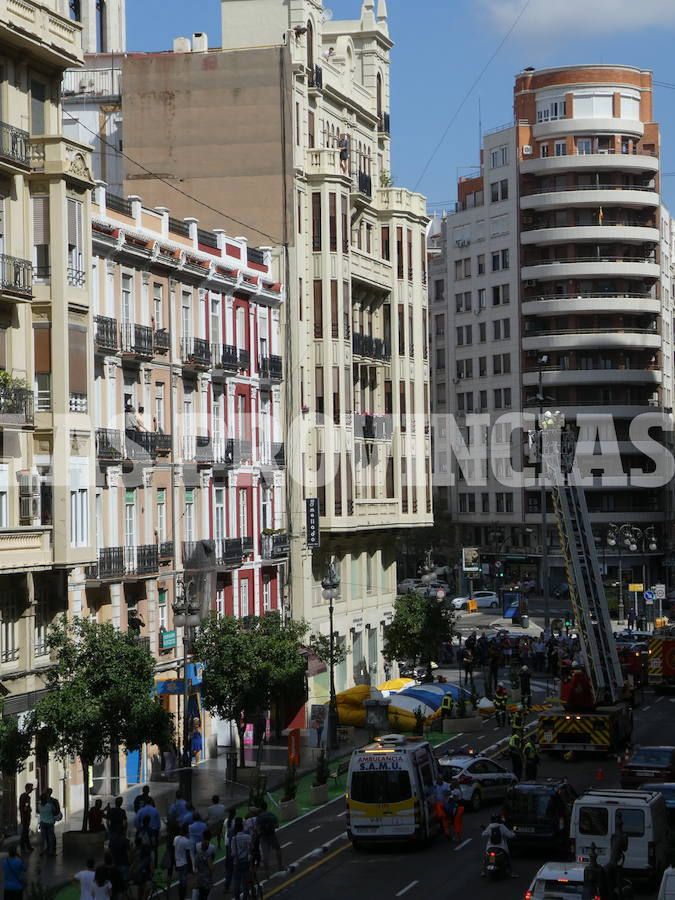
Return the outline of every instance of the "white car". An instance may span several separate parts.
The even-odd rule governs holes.
[[[471,598],[467,596],[453,598],[452,605],[455,610],[467,609],[469,598],[476,601],[478,609],[498,609],[500,605],[498,595],[492,591],[478,590],[473,593]]]
[[[549,862],[542,866],[534,877],[525,896],[535,900],[544,900],[548,897],[564,897],[570,900],[590,900],[595,894],[587,872],[587,864],[572,862]]]
[[[446,782],[456,781],[467,806],[474,811],[478,811],[484,803],[503,800],[510,788],[519,782],[513,773],[487,757],[459,755],[441,757],[438,762],[439,769]]]

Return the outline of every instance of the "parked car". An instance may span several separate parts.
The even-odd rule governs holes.
[[[640,746],[635,749],[621,767],[620,783],[622,788],[636,788],[646,783],[675,781],[675,747],[669,746]]]
[[[456,610],[466,609],[468,605],[469,599],[475,600],[479,609],[487,608],[488,609],[498,609],[500,605],[498,595],[493,591],[479,590],[474,592],[470,598],[467,596],[461,597],[457,597],[452,600],[452,607]]]
[[[578,795],[566,779],[550,779],[540,782],[524,782],[516,785],[507,792],[504,807],[505,824],[516,834],[511,846],[535,846],[556,847],[558,851],[567,856],[569,849],[569,829],[574,803]]]
[[[440,757],[438,763],[441,773],[446,781],[456,781],[466,804],[474,811],[478,811],[484,803],[502,800],[510,788],[518,782],[516,776],[502,766],[487,757],[461,755],[451,756]]]

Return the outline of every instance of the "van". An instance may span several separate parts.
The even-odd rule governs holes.
[[[438,776],[437,764],[429,743],[417,737],[406,738],[402,735],[392,734],[376,739],[373,743],[353,751],[349,766],[346,795],[347,805],[347,834],[355,848],[366,842],[424,842],[438,832],[439,824],[434,816],[431,795]]]
[[[675,900],[675,869],[672,867],[668,867],[664,872],[659,891],[657,900]]]
[[[623,868],[628,877],[646,879],[656,885],[666,867],[668,860],[668,831],[666,805],[663,796],[655,791],[623,790],[591,790],[575,801],[570,828],[571,850],[574,858],[579,862],[589,862],[594,844],[598,863],[603,866],[609,862],[612,837],[620,824],[628,841]]]

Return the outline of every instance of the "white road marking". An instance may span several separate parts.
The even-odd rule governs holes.
[[[281,845],[281,849],[284,849],[292,845],[292,840]]]
[[[344,812],[339,813],[337,817],[342,817],[346,816],[348,811],[346,810],[342,811]]]
[[[455,852],[459,851],[473,840],[470,838],[468,838],[465,840],[455,848]]]
[[[409,884],[397,893],[395,897],[400,897],[407,893],[410,890],[420,882],[416,880]]]
[[[313,827],[308,830],[308,833],[311,833],[315,831],[320,829],[321,826],[319,825]]]
[[[642,711],[645,712],[649,711],[651,708],[651,706],[645,706]]]

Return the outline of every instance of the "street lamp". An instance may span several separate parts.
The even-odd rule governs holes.
[[[339,594],[340,580],[334,556],[331,558],[327,566],[326,575],[322,581],[322,597],[329,602],[329,675],[330,679],[329,696],[328,750],[337,750],[337,706],[335,686],[335,638],[333,621],[334,611],[334,602]]]
[[[634,553],[641,549],[643,553],[647,550],[652,553],[657,551],[658,547],[654,526],[648,526],[643,530],[636,526],[627,523],[622,525],[610,524],[608,528],[607,542],[608,546],[617,548],[619,559],[619,623],[623,625],[624,613],[622,559],[622,551],[626,550],[629,552]],[[643,581],[645,581],[645,574],[643,565]],[[647,572],[647,582],[651,573]],[[649,584],[644,584],[646,590]],[[637,608],[635,612],[637,617]]]
[[[173,606],[173,613],[174,627],[183,628],[183,716],[181,763],[179,767],[179,780],[184,799],[191,800],[191,772],[192,756],[190,751],[189,742],[188,705],[189,700],[188,679],[188,659],[190,643],[193,629],[200,624],[199,607],[193,599],[194,584],[191,580],[186,584],[182,577],[176,584],[177,590],[176,600]]]

